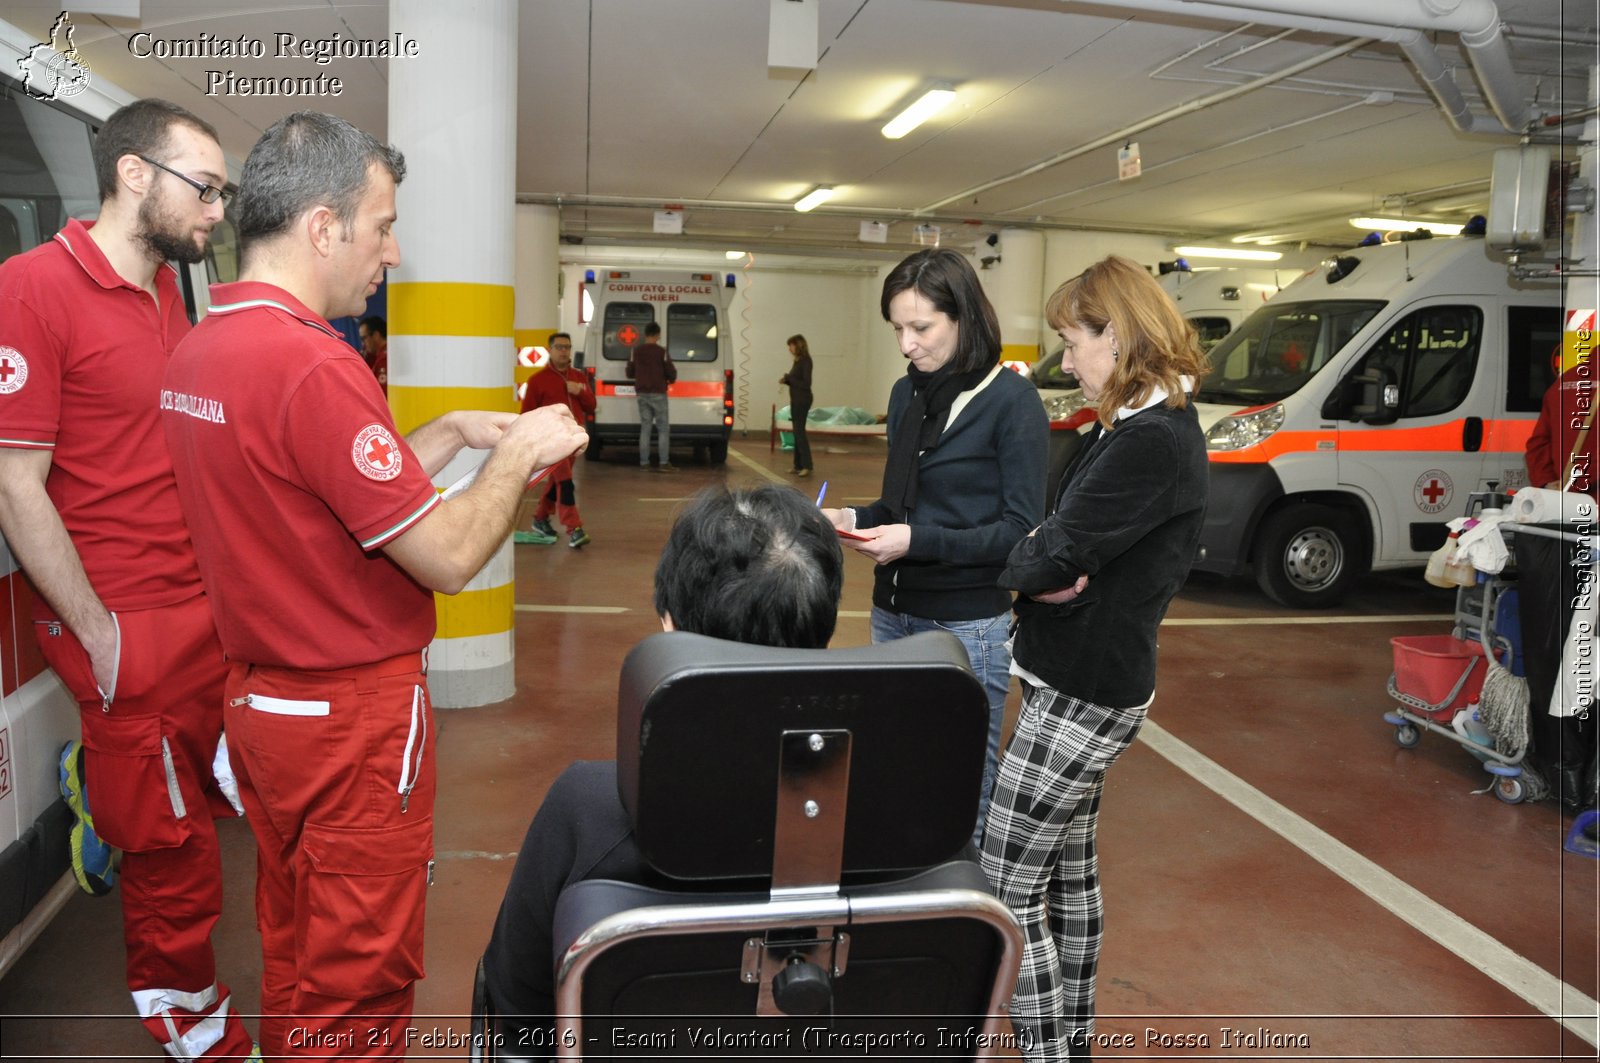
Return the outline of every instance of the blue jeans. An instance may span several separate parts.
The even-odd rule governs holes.
[[[984,825],[996,778],[1006,699],[1011,679],[1009,672],[1011,657],[1006,645],[1010,612],[992,617],[962,621],[939,621],[893,612],[874,606],[870,617],[872,643],[886,642],[921,632],[943,630],[955,635],[965,647],[973,671],[988,696],[990,715],[979,808],[973,842],[981,847]]]
[[[664,466],[670,463],[670,428],[668,420],[668,396],[664,393],[636,393],[640,419],[639,446],[640,465],[648,465],[650,452],[650,432],[652,421],[656,428],[660,464]]]

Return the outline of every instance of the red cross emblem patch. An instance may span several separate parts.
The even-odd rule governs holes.
[[[375,481],[389,481],[400,474],[402,463],[402,454],[393,436],[383,425],[374,423],[367,426],[357,433],[352,446],[351,457],[358,471],[363,475]]]
[[[28,375],[28,364],[20,352],[8,346],[0,346],[0,394],[11,394],[20,390],[26,382]]]
[[[630,324],[625,324],[617,330],[617,340],[624,345],[631,346],[635,344],[639,338],[639,334],[636,328]]]
[[[1449,505],[1453,495],[1453,482],[1450,477],[1443,469],[1429,469],[1420,476],[1414,485],[1413,492],[1414,503],[1422,512],[1430,515],[1439,513]]]

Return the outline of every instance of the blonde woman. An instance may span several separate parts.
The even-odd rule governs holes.
[[[1013,736],[1002,759],[982,847],[982,865],[992,884],[1023,925],[1027,949],[1011,1013],[1030,1061],[1088,1058],[1103,913],[1095,845],[1096,818],[1105,772],[1137,734],[1155,692],[1157,627],[1188,572],[1197,546],[1209,483],[1205,442],[1190,395],[1206,368],[1194,331],[1144,268],[1113,255],[1061,286],[1047,302],[1046,317],[1065,343],[1062,368],[1075,373],[1087,399],[1098,406],[1099,422],[1070,466],[1045,521],[1014,548],[999,583],[1018,592],[1011,671],[1022,681],[1023,704]]]

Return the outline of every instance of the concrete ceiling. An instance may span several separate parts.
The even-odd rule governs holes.
[[[1339,247],[1361,238],[1346,218],[1375,213],[1459,221],[1487,210],[1491,156],[1516,136],[1455,132],[1398,46],[1379,40],[1194,15],[1161,13],[1107,0],[818,0],[818,64],[810,71],[768,68],[768,0],[524,0],[519,9],[517,192],[523,202],[560,203],[562,236],[572,242],[804,251],[816,254],[902,254],[919,222],[938,224],[945,244],[966,247],[1007,224],[1169,234],[1178,242],[1222,242],[1244,234]],[[198,0],[142,0],[138,20],[73,12],[77,45],[95,71],[132,93],[176,98],[216,124],[235,159],[286,109],[284,99],[203,95],[208,59],[136,58],[127,43],[140,28],[160,37],[301,35],[379,38],[396,29],[386,3],[261,0],[237,7]],[[1595,0],[1498,0],[1518,95],[1535,115],[1581,111],[1596,50]],[[387,61],[340,59],[326,67],[271,59],[228,61],[242,75],[336,73],[346,91],[314,102],[382,136],[386,133]],[[886,140],[878,131],[904,104],[937,82],[957,89],[957,103],[901,141]],[[1490,114],[1456,33],[1440,30],[1426,34],[1474,116]],[[0,15],[27,31],[45,37],[60,1],[6,0]],[[667,205],[684,206],[683,236],[655,237],[652,214]],[[1300,72],[1203,107],[1196,102],[1321,56]],[[788,206],[816,184],[837,187],[835,199],[809,215]],[[1130,139],[1140,145],[1142,175],[1119,181],[1116,150]],[[862,219],[889,223],[887,246],[862,245],[857,238]],[[1575,158],[1579,123],[1555,131],[1564,157]],[[1304,11],[1340,18],[1340,0],[1305,0]]]

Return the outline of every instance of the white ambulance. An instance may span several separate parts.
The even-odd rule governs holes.
[[[1252,313],[1300,276],[1303,271],[1253,267],[1225,267],[1213,269],[1177,270],[1160,275],[1157,282],[1173,299],[1186,319],[1195,326],[1202,350],[1209,351]]]
[[[598,459],[606,446],[622,447],[636,454],[640,422],[633,382],[625,372],[631,350],[644,342],[645,326],[655,321],[662,328],[661,343],[667,350],[678,376],[668,390],[668,415],[672,447],[692,446],[697,455],[719,465],[725,462],[734,419],[734,373],[728,309],[735,287],[735,275],[704,272],[624,270],[587,271],[585,285],[594,307],[586,335],[582,364],[594,387],[596,409],[588,424],[588,459]]]
[[[1562,338],[1562,290],[1558,281],[1518,281],[1480,237],[1407,241],[1359,248],[1332,257],[1262,306],[1209,353],[1213,369],[1197,395],[1211,462],[1210,496],[1196,569],[1232,575],[1252,573],[1266,594],[1287,606],[1320,607],[1336,603],[1361,571],[1421,565],[1445,536],[1444,521],[1463,512],[1469,494],[1493,482],[1506,491],[1526,483],[1524,454]]]

